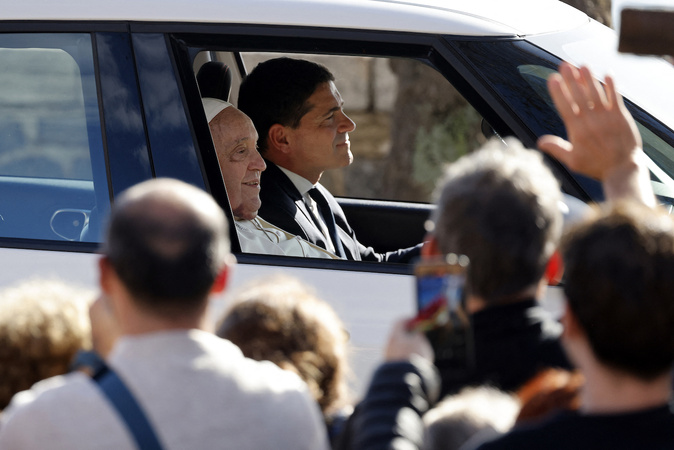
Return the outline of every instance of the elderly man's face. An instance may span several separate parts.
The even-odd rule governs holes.
[[[256,143],[258,135],[252,122],[245,114],[233,107],[228,107],[218,114],[209,124],[213,138],[218,159],[231,207],[236,218],[251,220],[255,218],[261,205],[259,196],[261,171],[266,170],[266,164],[258,152]]]

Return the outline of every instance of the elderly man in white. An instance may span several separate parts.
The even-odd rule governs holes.
[[[257,132],[251,120],[243,113],[227,102],[212,98],[202,99],[228,196],[235,220],[236,229],[243,252],[338,259],[335,255],[297,236],[291,234],[265,221],[257,215],[261,202],[259,197],[261,172],[267,168],[257,149]]]

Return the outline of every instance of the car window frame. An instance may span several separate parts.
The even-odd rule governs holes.
[[[437,48],[444,46],[441,35],[300,27],[285,27],[262,25],[210,24],[172,24],[167,33],[172,43],[175,61],[183,87],[183,94],[191,97],[198,93],[192,62],[200,52],[208,51],[247,52],[263,51],[284,52],[296,54],[323,54],[407,58],[421,62],[439,71],[452,84],[451,78],[439,66],[446,66]],[[411,274],[412,268],[408,264],[331,260],[237,253],[237,259],[244,263],[368,272]],[[190,115],[203,160],[215,151],[200,101],[193,101],[193,97],[184,99]],[[134,32],[149,32],[155,29],[155,24],[134,24]],[[221,177],[219,170],[208,173],[209,185]],[[382,200],[377,203],[400,203],[393,200]]]
[[[107,83],[101,81],[100,72],[100,50],[98,41],[99,33],[104,32],[128,34],[128,28],[125,24],[117,23],[42,21],[0,22],[0,33],[26,34],[24,35],[57,33],[74,34],[88,34],[91,38],[93,61],[93,66],[103,154],[94,156],[97,164],[104,164],[106,180],[97,179],[94,172],[94,188],[97,204],[105,206],[100,213],[101,218],[105,216],[114,197],[114,193],[121,190],[112,175],[115,171],[110,169],[109,148],[110,137],[119,134],[114,131],[106,128],[110,121],[111,114],[106,115],[104,111],[104,99],[106,92],[110,92],[115,89]],[[33,250],[64,251],[70,251],[88,253],[96,253],[100,247],[100,242],[89,242],[49,239],[0,237],[0,248],[9,248]],[[96,187],[101,182],[106,184],[106,189]]]

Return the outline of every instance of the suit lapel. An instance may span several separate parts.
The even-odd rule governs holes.
[[[284,231],[294,233],[307,240],[323,248],[327,248],[324,235],[317,230],[302,196],[290,179],[272,162],[265,160],[267,168],[262,174],[262,183],[265,184],[265,179],[269,181],[276,189],[280,189],[286,196],[292,200],[292,203],[286,203],[285,208],[297,224],[297,230],[288,229]],[[266,197],[264,201],[269,201]]]
[[[318,183],[317,187],[326,199],[332,211],[337,227],[337,232],[340,237],[343,249],[347,255],[347,259],[354,260],[361,260],[360,253],[357,240],[355,238],[355,233],[347,222],[345,215],[341,207],[337,201],[327,189]]]

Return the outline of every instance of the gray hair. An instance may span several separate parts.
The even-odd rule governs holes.
[[[463,389],[460,393],[445,398],[423,416],[424,428],[424,442],[423,449],[428,450],[456,450],[462,448],[468,442],[472,442],[480,436],[491,437],[507,432],[514,424],[520,408],[519,402],[516,397],[494,388],[483,386]]]
[[[460,159],[449,166],[436,194],[437,208],[433,215],[434,233],[441,252],[466,254],[470,259],[467,286],[470,292],[489,302],[513,296],[539,281],[544,273],[547,262],[557,247],[561,235],[562,223],[560,186],[551,171],[544,163],[540,152],[525,149],[517,139],[509,138],[504,142],[494,138],[479,150]]]

